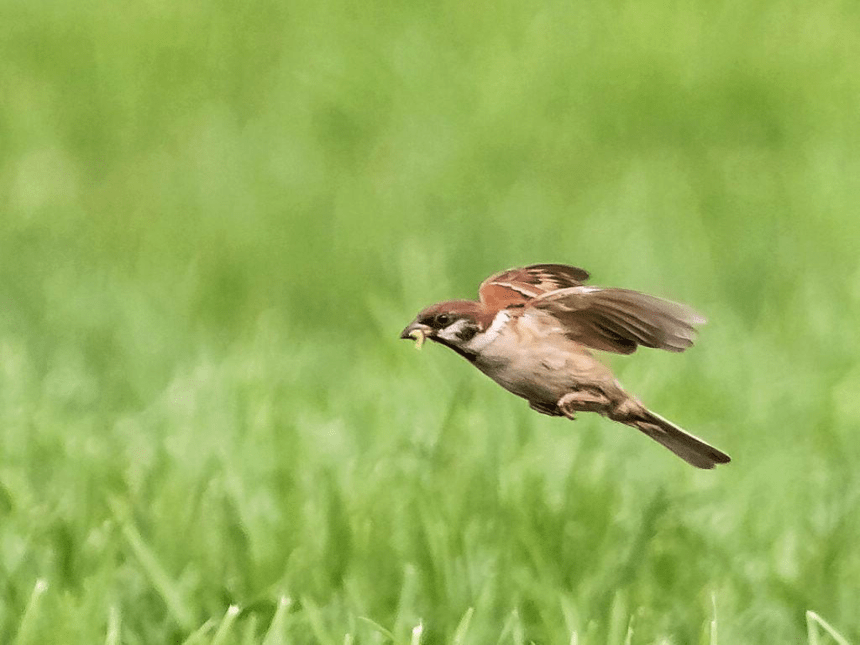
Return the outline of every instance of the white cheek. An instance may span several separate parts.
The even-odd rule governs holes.
[[[463,344],[464,348],[474,352],[479,352],[485,348],[491,343],[497,339],[502,330],[510,320],[511,316],[507,311],[501,310],[495,317],[489,328],[483,333],[478,334],[468,342]]]

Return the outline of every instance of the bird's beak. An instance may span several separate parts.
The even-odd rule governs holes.
[[[414,322],[409,325],[401,332],[400,337],[402,339],[415,339],[415,347],[420,350],[426,338],[431,336],[432,328],[426,325],[416,322]]]

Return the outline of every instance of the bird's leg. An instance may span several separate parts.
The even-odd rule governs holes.
[[[605,413],[611,404],[610,398],[600,390],[588,388],[583,388],[566,393],[558,402],[558,409],[566,416],[571,419],[575,419],[575,413],[581,411]]]

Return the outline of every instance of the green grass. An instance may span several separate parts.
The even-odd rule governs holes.
[[[860,10],[850,2],[381,2],[116,3],[7,1],[0,6],[0,564],[0,643],[334,643],[823,644],[860,642],[860,405],[860,260],[860,126]],[[591,414],[574,423],[538,416],[443,347],[416,353],[396,336],[418,309],[439,299],[471,297],[486,274],[537,260],[567,262],[589,268],[596,284],[636,288],[691,303],[711,319],[695,348],[681,356],[646,351],[612,361],[625,384],[656,410],[731,453],[734,463],[712,472],[697,472],[640,435]]]

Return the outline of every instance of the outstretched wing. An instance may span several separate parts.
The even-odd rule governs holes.
[[[510,269],[494,275],[486,279],[479,288],[479,296],[482,303],[492,309],[500,309],[513,304],[520,304],[547,293],[561,289],[579,286],[589,279],[589,273],[581,268],[559,264],[537,264],[524,267]]]
[[[595,349],[630,355],[639,346],[662,349],[675,352],[682,352],[693,344],[696,332],[694,326],[705,322],[704,318],[688,306],[634,291],[622,289],[577,286],[550,292],[535,298],[527,305],[547,312],[562,323],[567,337]]]

